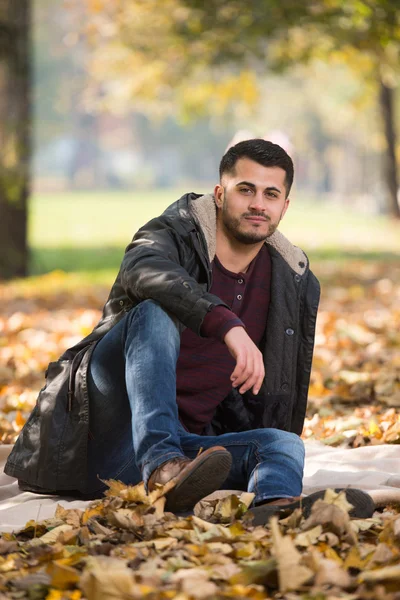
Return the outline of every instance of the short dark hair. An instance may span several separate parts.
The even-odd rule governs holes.
[[[221,180],[224,173],[234,174],[235,166],[237,161],[242,158],[247,158],[256,162],[266,167],[280,167],[286,172],[285,185],[287,192],[286,197],[288,196],[293,182],[294,170],[292,159],[290,157],[282,147],[269,141],[262,139],[252,139],[240,142],[230,148],[221,159],[219,170]]]

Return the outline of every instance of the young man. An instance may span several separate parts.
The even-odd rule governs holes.
[[[167,510],[186,511],[204,496],[221,487],[254,491],[256,504],[292,504],[301,495],[304,455],[301,435],[306,408],[320,286],[309,268],[307,256],[276,230],[289,205],[289,194],[293,179],[293,162],[282,148],[265,140],[244,141],[229,149],[220,163],[220,180],[212,195],[187,194],[138,231],[127,250],[98,325],[89,336],[63,354],[60,360],[48,366],[47,383],[7,462],[6,473],[19,478],[22,488],[42,492],[78,492],[89,498],[101,495],[105,487],[100,479],[118,479],[134,485],[143,479],[148,491],[173,479],[176,485],[167,495]]]

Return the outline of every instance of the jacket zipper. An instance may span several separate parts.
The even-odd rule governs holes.
[[[67,395],[68,401],[68,412],[71,412],[72,408],[72,403],[74,398],[75,390],[75,384],[74,380],[75,376],[80,364],[80,362],[77,364],[79,358],[83,352],[87,350],[88,346],[83,347],[75,356],[72,360],[70,374],[69,372],[68,389]]]

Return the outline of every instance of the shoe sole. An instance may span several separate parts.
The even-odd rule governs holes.
[[[198,456],[187,468],[187,473],[183,472],[176,485],[166,496],[166,503],[165,510],[172,512],[185,512],[191,510],[198,501],[220,488],[229,474],[232,463],[232,458],[230,453],[225,450],[216,450],[209,454],[205,453]]]
[[[310,515],[313,504],[319,499],[323,500],[325,495],[325,490],[321,490],[292,503],[285,505],[262,505],[250,510],[249,515],[255,515],[250,523],[254,526],[266,524],[271,516],[277,515],[281,518],[289,514],[297,508],[301,508],[305,519]],[[339,488],[334,490],[337,494],[341,491],[345,491],[347,501],[354,506],[349,513],[349,517],[362,519],[372,517],[375,510],[375,505],[370,495],[362,490],[349,488]]]

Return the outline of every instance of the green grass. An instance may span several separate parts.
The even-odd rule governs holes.
[[[57,269],[81,274],[98,281],[111,281],[115,275],[126,247],[136,230],[148,220],[156,216],[187,190],[186,189],[136,192],[94,192],[38,194],[33,197],[31,205],[29,237],[32,250],[31,275],[38,275]],[[281,230],[293,243],[302,247],[313,260],[327,260],[344,261],[352,258],[370,261],[381,260],[385,261],[400,260],[400,224],[383,217],[363,215],[344,207],[330,205],[322,202],[312,203],[300,197],[294,200],[281,225]]]

